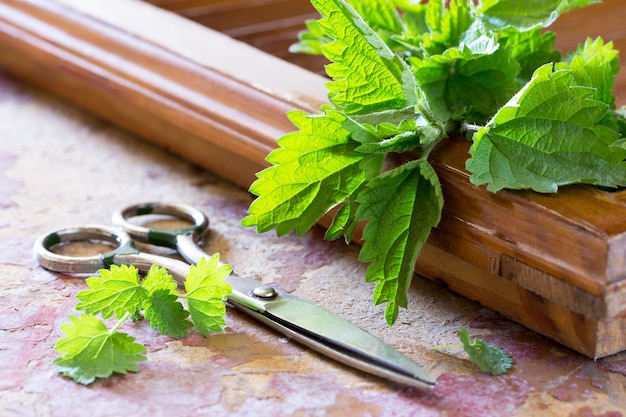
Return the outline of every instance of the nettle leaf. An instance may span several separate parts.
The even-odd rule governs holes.
[[[313,116],[299,111],[289,113],[289,119],[301,130],[286,135],[278,140],[279,148],[270,153],[267,160],[274,165],[257,174],[258,178],[251,186],[250,191],[259,197],[249,206],[249,214],[241,223],[246,226],[256,225],[259,233],[276,227],[279,236],[294,230],[299,234],[306,232],[329,210],[351,196],[365,181],[367,173],[363,168],[373,161],[379,161],[373,168],[382,163],[382,156],[368,156],[355,151],[359,143],[351,140],[351,132],[343,128],[348,119],[335,111]]]
[[[488,373],[494,376],[505,374],[510,370],[513,364],[513,359],[504,351],[500,348],[490,344],[480,339],[471,340],[469,334],[464,327],[457,333],[463,345],[465,352],[469,355],[471,362],[477,365],[481,372]]]
[[[472,4],[464,0],[451,0],[446,8],[443,1],[431,1],[426,4],[427,11],[426,16],[426,22],[430,30],[430,41],[438,44],[444,47],[442,51],[451,47],[461,46],[462,40],[473,25],[475,21],[475,12]],[[426,48],[429,49],[428,44],[426,40]]]
[[[510,56],[520,64],[521,70],[518,76],[525,83],[531,79],[532,75],[537,68],[547,63],[558,62],[561,60],[561,53],[554,49],[554,45],[556,37],[553,32],[548,32],[544,33],[540,27],[532,30],[521,32],[511,28],[501,33],[500,41],[501,45],[509,50]]]
[[[367,133],[366,140],[362,140],[363,144],[357,147],[356,151],[364,153],[377,153],[386,154],[392,152],[401,153],[415,150],[420,147],[429,145],[440,139],[444,134],[444,128],[431,121],[421,114],[416,114],[412,108],[411,110],[374,113],[367,115],[350,117],[355,123]]]
[[[414,70],[415,77],[424,95],[433,114],[442,121],[463,119],[475,123],[485,122],[520,89],[520,85],[516,78],[520,70],[519,64],[509,56],[506,50],[486,38],[481,38],[482,47],[473,50],[468,46],[447,49],[442,55],[433,56],[428,59],[408,59]]]
[[[531,81],[476,134],[470,151],[471,157],[465,165],[472,174],[470,179],[475,185],[487,184],[487,189],[494,191],[504,188],[519,189],[527,188],[540,192],[555,192],[561,184],[585,183],[610,187],[626,185],[625,149],[612,145],[621,137],[618,132],[606,125],[605,121],[609,105],[594,99],[596,88],[576,85],[575,72],[566,62],[555,65],[544,65],[536,71]]]
[[[370,0],[366,1],[360,0],[348,0],[348,2],[367,23],[371,28],[381,34],[388,33],[392,34],[401,32],[403,29],[403,23],[395,5],[395,0]]]
[[[206,337],[209,332],[220,332],[226,325],[225,318],[225,299],[232,292],[232,288],[224,281],[232,272],[230,265],[220,263],[218,253],[208,259],[202,258],[197,264],[191,266],[184,285],[187,293],[186,297],[191,318],[196,329]]]
[[[193,324],[187,320],[189,313],[178,300],[178,295],[173,293],[167,288],[160,288],[151,292],[145,307],[144,319],[149,320],[151,328],[157,328],[162,335],[169,335],[175,338],[181,338],[187,336],[189,328],[193,327]]]
[[[480,17],[491,30],[499,30],[511,27],[516,28],[522,31],[529,30],[539,27],[546,27],[553,23],[560,15],[568,11],[600,2],[599,0],[527,0],[523,1],[515,0],[483,0],[479,11]]]
[[[141,308],[147,296],[147,290],[139,284],[138,270],[133,266],[117,266],[113,265],[109,270],[105,269],[99,271],[100,276],[89,277],[85,282],[89,288],[78,293],[77,298],[82,301],[76,305],[76,309],[83,310],[89,314],[94,314],[101,313],[102,317],[106,319],[114,315],[119,319],[128,312],[132,314]]]
[[[617,128],[622,138],[626,138],[626,107],[621,107],[621,108],[613,110],[611,113],[617,124]],[[617,143],[614,143],[614,146],[617,146]]]
[[[392,45],[395,43],[392,38],[396,34],[402,32],[403,28],[403,21],[394,4],[394,0],[370,0],[366,1],[358,0],[348,0],[348,2],[363,18],[368,24],[387,44]],[[321,26],[317,20],[305,20],[306,30],[301,31],[298,35],[298,42],[289,47],[289,51],[293,53],[298,53],[322,55],[322,47],[334,40],[325,34]]]
[[[144,346],[136,343],[134,338],[121,332],[110,332],[104,324],[94,316],[89,314],[84,314],[80,316],[70,316],[71,322],[60,327],[65,336],[57,341],[54,348],[62,354],[53,360],[61,373],[72,378],[77,382],[83,384],[90,384],[97,378],[105,378],[114,373],[124,374],[128,372],[135,372],[140,371],[137,363],[147,359],[143,354],[147,350]]]
[[[323,53],[332,63],[326,66],[327,73],[334,81],[327,84],[330,100],[337,108],[347,114],[361,114],[390,109],[399,109],[417,104],[417,96],[415,83],[409,67],[400,57],[396,55],[378,35],[345,0],[311,0],[314,6],[324,18],[319,22],[327,36],[335,40],[323,46]]]
[[[178,296],[177,290],[178,285],[171,275],[170,275],[165,267],[160,267],[156,265],[152,265],[145,277],[141,282],[141,286],[145,288],[148,292],[150,294],[157,290],[167,289],[170,292]]]
[[[396,0],[397,5],[403,12],[402,17],[406,28],[403,32],[393,36],[394,42],[402,46],[403,50],[409,51],[412,56],[422,57],[430,53],[435,54],[440,53],[447,48],[436,42],[431,41],[430,29],[426,22],[426,6],[431,3],[423,4],[415,4],[410,0],[403,0],[401,5],[400,0]],[[434,52],[429,51],[434,48]]]
[[[358,223],[355,216],[358,205],[353,196],[340,206],[331,224],[327,230],[324,237],[325,240],[334,240],[339,238],[343,233],[346,244],[349,244],[356,230]],[[358,195],[357,191],[354,195]]]
[[[360,205],[356,215],[359,220],[369,220],[363,232],[364,243],[358,259],[364,262],[371,262],[366,273],[366,281],[377,282],[374,294],[374,304],[388,303],[385,315],[388,323],[393,324],[397,318],[399,307],[407,307],[407,293],[414,271],[416,259],[432,228],[436,226],[440,219],[443,200],[439,181],[436,174],[428,162],[424,160],[416,160],[389,171],[370,181],[358,199]]]
[[[421,142],[421,135],[415,131],[405,131],[381,140],[380,141],[359,146],[356,150],[360,152],[386,154],[391,152],[395,152],[399,153],[411,151]]]
[[[586,86],[591,87],[596,89],[593,98],[607,104],[611,109],[615,109],[615,98],[612,92],[616,76],[619,71],[619,52],[613,48],[613,42],[605,43],[600,37],[594,40],[589,39],[576,50],[574,54],[570,55],[567,60],[570,64],[573,72],[576,85]]]
[[[332,41],[332,39],[325,35],[317,20],[307,20],[305,23],[306,29],[298,33],[298,42],[289,46],[289,52],[296,53],[301,53],[315,55],[322,55],[322,46]]]
[[[460,46],[463,39],[476,20],[474,6],[464,0],[451,0],[446,8],[443,1],[430,1],[426,3],[402,2],[397,6],[407,11],[403,14],[406,28],[401,34],[396,35],[393,39],[410,51],[412,55],[422,58],[428,58],[429,56],[442,54],[448,48]]]

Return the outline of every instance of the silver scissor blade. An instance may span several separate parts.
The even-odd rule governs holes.
[[[233,287],[233,293],[228,299],[232,305],[285,335],[325,355],[355,368],[386,379],[421,388],[434,386],[435,380],[425,369],[380,339],[342,318],[318,306],[279,291],[276,300],[259,300],[249,294],[258,283],[246,278],[232,276],[228,280]]]
[[[269,315],[284,322],[293,325],[312,336],[317,338],[335,352],[337,352],[340,360],[344,361],[348,360],[352,364],[352,359],[357,360],[361,363],[369,364],[365,370],[383,376],[406,383],[408,377],[414,386],[435,385],[435,379],[422,367],[385,342],[346,320],[320,307],[299,299],[285,299],[266,305],[266,310]]]

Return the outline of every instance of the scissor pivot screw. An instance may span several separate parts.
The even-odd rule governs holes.
[[[274,288],[268,285],[261,285],[259,286],[258,286],[252,290],[252,294],[256,297],[263,299],[271,299],[275,298],[278,294]]]

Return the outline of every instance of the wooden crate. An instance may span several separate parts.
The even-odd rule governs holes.
[[[152,0],[152,4],[131,0],[86,1],[82,0],[0,0],[0,66],[7,72],[49,90],[114,123],[246,188],[253,181],[255,173],[266,166],[265,155],[276,146],[275,139],[294,129],[283,114],[296,107],[313,113],[327,98],[322,75],[323,59],[289,55],[285,51],[306,18],[316,17],[307,0]],[[601,357],[626,349],[626,191],[608,192],[589,187],[571,186],[551,195],[505,191],[494,194],[470,184],[464,165],[469,144],[461,140],[452,140],[431,158],[443,183],[445,206],[442,222],[430,238],[416,266],[416,271],[588,356]],[[626,50],[626,30],[620,27],[626,4],[619,0],[610,1],[564,16],[556,27],[560,48],[571,49],[587,35],[614,39],[618,49]],[[615,91],[620,105],[626,101],[626,74],[620,74]]]

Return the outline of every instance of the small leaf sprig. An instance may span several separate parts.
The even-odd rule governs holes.
[[[133,266],[113,266],[108,270],[99,270],[99,275],[88,278],[85,282],[89,288],[78,293],[76,309],[85,312],[79,316],[70,316],[70,322],[60,327],[65,336],[58,340],[54,348],[60,355],[54,361],[60,373],[71,378],[76,382],[87,385],[99,378],[106,378],[115,373],[139,372],[138,363],[146,360],[146,348],[131,336],[119,330],[122,325],[130,319],[144,318],[152,328],[156,328],[160,334],[178,338],[186,337],[190,329],[194,328],[206,337],[212,332],[221,332],[226,325],[225,318],[226,313],[225,300],[233,289],[224,280],[232,271],[230,265],[219,263],[219,255],[215,254],[210,259],[202,258],[197,265],[191,265],[184,284],[185,294],[179,293],[177,284],[165,268],[153,265],[143,279],[139,280],[139,271]],[[109,329],[103,321],[95,315],[99,315],[104,319],[116,318],[117,322]],[[179,300],[186,300],[187,310]]]
[[[467,330],[463,327],[457,334],[461,342],[459,345],[447,345],[437,346],[432,349],[437,350],[459,348],[463,348],[465,352],[469,355],[470,361],[478,367],[481,372],[490,374],[494,376],[505,374],[512,368],[513,360],[508,353],[498,347],[488,343],[481,339],[476,338],[472,341]]]

